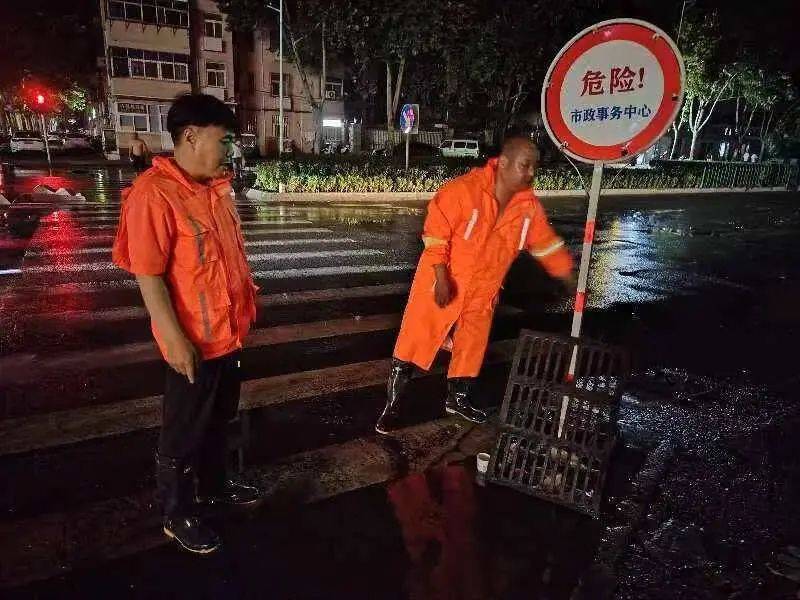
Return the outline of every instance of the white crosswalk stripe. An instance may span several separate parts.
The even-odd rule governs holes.
[[[341,243],[357,243],[355,239],[335,237],[333,238],[306,238],[246,241],[244,246],[249,247],[276,246],[315,245]],[[57,256],[61,257],[74,255],[89,254],[101,254],[105,253],[110,255],[111,251],[111,246],[83,248],[72,250],[60,250],[32,251],[26,252],[26,258],[47,257]],[[314,229],[309,232],[325,232],[330,231],[325,229]],[[310,230],[293,230],[296,232],[307,232]]]

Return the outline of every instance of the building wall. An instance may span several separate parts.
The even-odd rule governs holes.
[[[227,29],[224,17],[213,0],[193,0],[186,4],[188,18],[181,27],[132,21],[111,13],[112,4],[122,6],[117,0],[99,0],[105,49],[110,120],[114,129],[118,148],[123,155],[128,150],[134,128],[154,153],[172,150],[171,138],[166,130],[166,114],[175,97],[192,91],[212,94],[235,107],[235,80],[232,35]],[[139,52],[152,71],[143,73],[134,69],[134,62],[139,61]],[[123,65],[126,58],[120,58],[121,49],[125,49],[130,68],[126,71]],[[172,67],[164,56],[177,57]],[[209,18],[216,23],[210,23],[208,32],[205,21]],[[217,67],[210,75],[208,67]]]
[[[280,63],[277,37],[270,39],[270,35],[277,36],[277,31],[273,29],[254,32],[252,41],[243,35],[236,40],[238,96],[240,100],[240,126],[242,131],[255,134],[259,151],[262,155],[271,155],[277,152],[278,144],[277,126],[280,106],[276,90],[272,90],[274,81],[277,88]],[[284,100],[285,138],[295,151],[312,152],[316,132],[312,107],[307,101],[299,71],[291,60],[287,40],[284,38],[284,75],[285,79]],[[336,101],[326,100],[323,110],[323,119],[336,119],[342,123],[339,128],[324,128],[323,136],[343,140],[346,136],[346,129],[344,103],[339,94]],[[309,85],[313,97],[319,98],[321,83],[319,73],[309,72]]]
[[[166,113],[175,96],[192,91],[191,53],[192,49],[189,27],[176,27],[124,20],[118,16],[112,17],[110,0],[99,0],[103,33],[105,61],[108,86],[108,106],[110,121],[115,133],[117,149],[124,156],[130,145],[134,128],[154,153],[172,150],[172,141],[165,127]],[[180,67],[173,63],[171,67],[164,66],[162,60],[148,60],[148,69],[155,68],[157,73],[137,73],[132,63],[145,56],[140,52],[158,53],[161,58],[166,55],[180,56]],[[173,74],[185,68],[186,81],[167,80],[163,77],[168,67]],[[128,52],[132,50],[137,52],[136,57],[120,58],[120,51]]]
[[[232,33],[228,31],[225,15],[220,12],[216,3],[212,0],[197,0],[192,16],[192,27],[194,67],[196,75],[195,91],[213,95],[232,105],[236,105],[235,88],[234,52]],[[224,66],[224,86],[220,84],[217,74],[218,69],[213,69],[214,73],[209,73],[209,63]],[[221,33],[221,37],[207,36],[206,19],[220,23],[219,27],[213,25],[214,35]]]

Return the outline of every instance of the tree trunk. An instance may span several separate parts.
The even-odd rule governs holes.
[[[761,155],[760,160],[763,161],[766,157],[767,151],[766,142],[769,136],[770,130],[772,124],[772,120],[774,115],[774,108],[771,108],[769,114],[766,125],[760,138],[761,144]]]
[[[394,130],[394,121],[397,114],[402,83],[404,74],[405,62],[405,57],[402,57],[398,66],[396,81],[393,81],[393,76],[391,67],[391,63],[387,60],[386,65],[386,113],[387,127],[388,145],[392,144],[392,134]]]
[[[321,142],[322,121],[321,117],[323,108],[324,98],[324,86],[320,91],[320,99],[315,98],[308,74],[303,64],[297,49],[297,41],[294,36],[291,26],[289,10],[285,10],[284,15],[284,28],[288,37],[294,58],[296,67],[301,79],[305,99],[312,109],[312,114],[315,122],[313,123],[315,133],[314,148],[314,153],[319,153],[319,149]],[[324,27],[323,30],[322,44],[323,50],[323,58],[325,55],[325,44]],[[323,60],[323,72],[326,69],[324,57]],[[278,100],[283,103],[283,97]]]
[[[320,154],[323,140],[322,138],[323,134],[323,111],[321,105],[312,106],[312,116],[314,132],[313,149],[314,154]]]
[[[386,64],[386,112],[387,136],[387,148],[391,143],[391,135],[393,128],[392,103],[392,81],[391,64],[387,59]]]
[[[317,106],[312,106],[312,115],[314,122],[314,129],[315,133],[314,144],[314,154],[320,154],[323,141],[324,130],[323,125],[325,98],[325,88],[327,80],[327,61],[326,38],[326,24],[323,20],[321,35],[321,60],[320,91],[320,99]]]
[[[676,120],[671,126],[673,133],[673,138],[672,145],[669,156],[670,160],[673,160],[678,143],[680,130],[680,126],[676,125]]]
[[[689,157],[690,160],[696,160],[697,143],[699,136],[699,130],[692,130],[692,136]]]

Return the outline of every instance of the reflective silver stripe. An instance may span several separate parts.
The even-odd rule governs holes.
[[[518,250],[522,250],[524,247],[528,232],[530,224],[530,218],[526,216],[523,226],[520,238]]]
[[[536,252],[532,251],[530,252],[532,256],[538,258],[547,256],[551,254],[560,248],[564,246],[564,240],[559,240],[547,248],[543,250]]]
[[[473,209],[471,218],[465,231],[464,236],[464,240],[469,240],[474,227],[478,219],[479,213],[478,208]]]
[[[189,217],[190,222],[195,231],[196,241],[198,253],[200,264],[203,264],[205,261],[205,257],[204,240],[201,234],[203,231],[199,223],[193,218]]]
[[[202,320],[203,322],[204,336],[207,341],[210,341],[212,335],[208,313],[208,309],[206,297],[205,292],[199,292],[199,300]]]

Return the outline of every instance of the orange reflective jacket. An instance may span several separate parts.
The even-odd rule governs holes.
[[[153,167],[137,178],[131,187],[123,192],[122,210],[112,255],[115,264],[136,275],[159,275],[164,277],[178,319],[185,333],[201,352],[204,359],[219,357],[240,347],[256,315],[255,298],[256,289],[246,259],[239,217],[232,200],[232,191],[228,180],[215,180],[206,186],[186,177],[172,159],[158,157],[153,160]],[[165,349],[159,333],[153,325],[153,333],[163,355]]]
[[[567,277],[573,268],[572,258],[563,241],[550,226],[545,212],[532,190],[516,193],[498,218],[498,205],[494,195],[497,159],[491,159],[485,166],[445,184],[430,202],[423,232],[424,250],[419,261],[394,353],[395,357],[428,369],[454,324],[466,314],[480,337],[486,337],[501,286],[511,264],[521,251],[526,251],[536,258],[552,277]],[[433,267],[438,264],[447,264],[456,295],[446,307],[440,309],[434,300],[435,273]],[[483,338],[472,352],[480,365],[486,345]],[[463,372],[470,374],[474,371],[474,360],[466,357]]]

